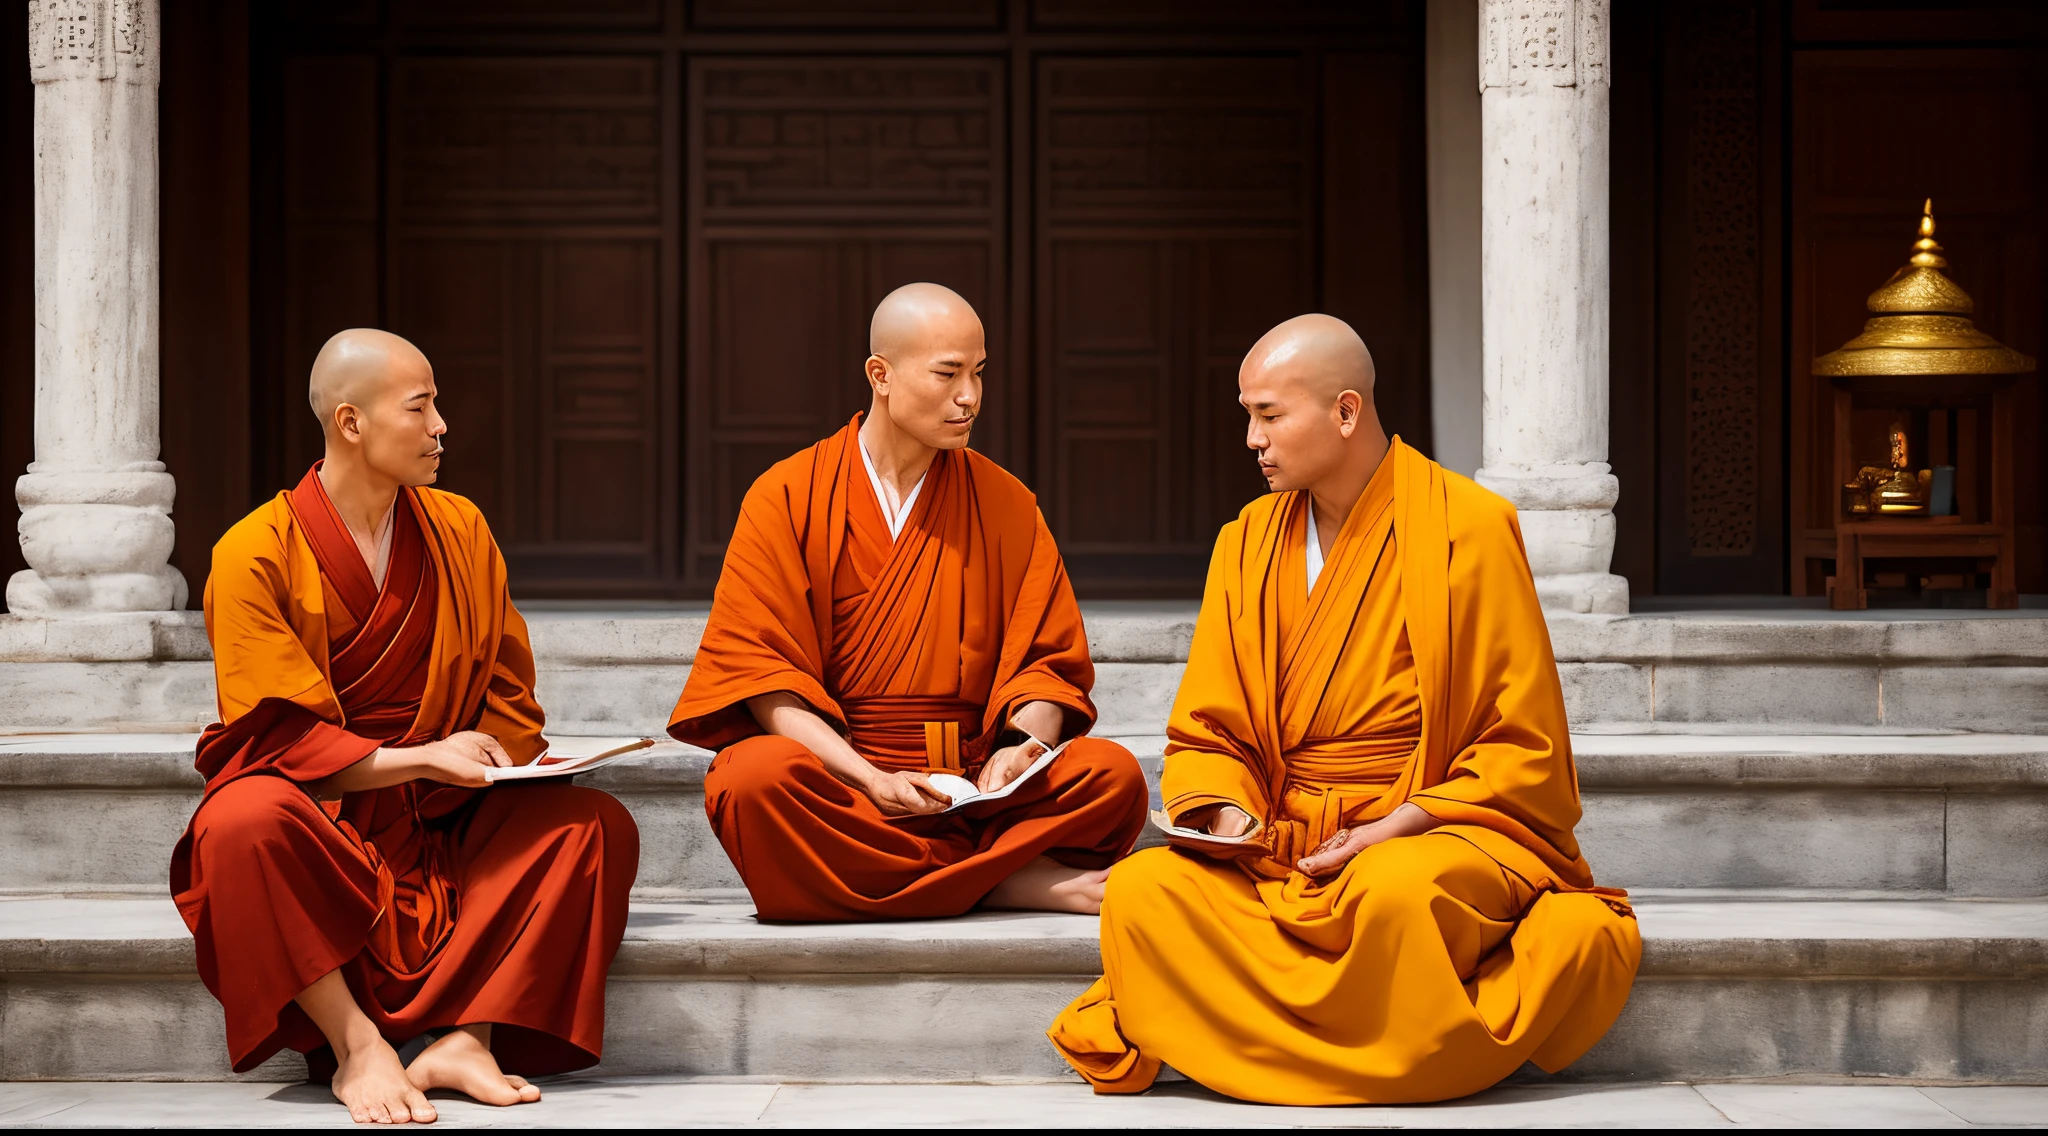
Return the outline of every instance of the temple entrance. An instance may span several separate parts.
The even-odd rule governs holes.
[[[697,3],[468,3],[253,6],[254,197],[283,203],[255,214],[255,413],[255,482],[283,486],[313,459],[319,438],[296,390],[324,336],[353,323],[389,327],[417,341],[437,365],[453,431],[446,486],[480,501],[527,596],[707,596],[744,490],[768,464],[825,435],[867,402],[859,375],[868,310],[892,286],[922,278],[949,284],[976,304],[990,333],[989,404],[975,443],[1034,486],[1083,595],[1196,595],[1216,528],[1263,488],[1243,452],[1234,373],[1245,348],[1274,321],[1322,309],[1354,321],[1379,358],[1379,402],[1389,427],[1426,446],[1428,395],[1422,185],[1419,22],[1408,5],[1297,5],[1283,21],[1254,6],[1214,3],[1199,20],[1159,4],[938,2],[903,5]],[[188,577],[204,576],[180,541]]]

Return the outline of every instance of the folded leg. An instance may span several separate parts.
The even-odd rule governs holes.
[[[1134,759],[1116,744],[1086,738],[1068,749],[1031,785],[999,805],[936,817],[886,819],[865,796],[834,778],[810,751],[785,738],[763,735],[736,744],[720,754],[706,775],[706,808],[714,828],[765,919],[809,921],[945,917],[967,912],[1007,877],[1042,854],[1081,866],[1104,866],[1131,846],[1143,822],[1146,786]]]
[[[245,1072],[285,1047],[310,1051],[325,1041],[294,999],[315,981],[361,955],[378,912],[378,878],[355,844],[298,784],[278,775],[252,775],[230,782],[205,799],[191,825],[190,884],[177,900],[196,941],[200,976],[224,1007],[232,1067]]]

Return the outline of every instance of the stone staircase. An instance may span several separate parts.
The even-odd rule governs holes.
[[[2048,620],[2039,613],[1833,613],[1781,609],[1554,619],[1551,632],[1567,687],[1586,814],[1579,832],[1600,880],[1634,890],[1646,942],[1644,968],[1621,1023],[1565,1077],[1603,1080],[1879,1076],[1951,1081],[2048,1080]],[[124,638],[71,629],[60,643],[0,620],[0,743],[0,1040],[0,1079],[206,1079],[226,1076],[218,1011],[194,976],[190,941],[162,889],[168,850],[197,798],[189,732],[212,717],[210,668],[196,617],[178,614]],[[636,905],[612,985],[605,1072],[860,1081],[1030,1079],[1063,1075],[1041,1030],[1099,969],[1093,919],[992,913],[954,921],[836,927],[760,927],[702,816],[703,752],[667,743],[642,760],[585,778],[626,800],[642,827],[643,859]],[[533,604],[529,614],[553,733],[599,736],[658,734],[689,666],[702,619],[687,608],[613,611]],[[1122,738],[1157,776],[1164,721],[1193,624],[1191,604],[1090,605],[1103,734]],[[294,1076],[289,1057],[252,1075]]]

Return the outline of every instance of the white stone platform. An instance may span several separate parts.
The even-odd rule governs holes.
[[[1809,608],[1762,607],[1616,616],[1551,613],[1548,624],[1575,729],[1638,732],[1715,725],[1764,733],[1954,730],[2048,734],[2048,610],[1834,612]],[[0,616],[0,731],[197,729],[214,718],[212,677],[199,613],[182,612],[137,619],[53,623]],[[695,654],[704,621],[701,605],[648,605],[629,610],[604,605],[531,602],[521,606],[531,626],[542,700],[557,731],[573,734],[657,733],[664,727]],[[1109,735],[1155,734],[1163,727],[1193,633],[1194,603],[1126,601],[1082,605],[1097,670],[1098,732]]]
[[[1698,732],[1574,735],[1585,816],[1577,832],[1601,880],[1636,889],[1802,889],[1820,896],[2048,896],[2048,736],[1995,734],[1797,735]],[[0,892],[161,891],[168,851],[195,807],[201,782],[192,767],[192,734],[24,735],[0,740],[0,887]],[[643,758],[582,779],[617,794],[633,811],[642,830],[642,895],[738,888],[739,882],[703,817],[702,781],[709,753],[666,742]],[[1164,738],[1149,735],[1119,738],[1136,753],[1156,786]]]
[[[1446,1104],[1396,1107],[1291,1108],[1233,1102],[1185,1082],[1165,1083],[1138,1097],[1097,1097],[1080,1084],[929,1084],[843,1085],[576,1076],[544,1080],[546,1096],[539,1104],[496,1110],[438,1093],[439,1126],[644,1127],[875,1128],[879,1127],[1096,1128],[1131,1127],[1240,1128],[1533,1128],[1538,1127],[1949,1128],[2048,1124],[2048,1088],[1884,1085],[1711,1084],[1507,1086]],[[76,1083],[0,1085],[0,1126],[353,1128],[323,1088],[309,1085]]]
[[[2048,900],[1705,900],[1650,896],[1639,904],[1646,958],[1628,1006],[1613,1032],[1561,1079],[1648,1081],[1709,1078],[1885,1076],[1949,1082],[2048,1080]],[[1042,1036],[1053,1015],[1100,972],[1095,918],[991,912],[953,920],[849,925],[760,925],[743,902],[636,902],[610,987],[605,1074],[742,1076],[845,1081],[915,1081],[1062,1076],[1064,1069]],[[209,1079],[226,1077],[219,1009],[195,978],[192,943],[168,898],[16,898],[0,900],[0,1080]],[[291,1056],[269,1063],[254,1079],[295,1078],[304,1067]]]
[[[2018,1083],[2048,1080],[2048,622],[2042,613],[1819,613],[1783,609],[1611,617],[1554,615],[1550,627],[1568,689],[1585,816],[1577,831],[1601,882],[1629,887],[1639,900],[1647,945],[1643,973],[1620,1024],[1564,1081],[1874,1077]],[[219,1010],[195,980],[189,941],[163,895],[167,853],[197,800],[193,732],[212,715],[211,672],[195,615],[171,614],[107,640],[98,661],[49,661],[49,652],[90,647],[86,623],[65,631],[1,620],[0,819],[0,1079],[223,1078]],[[642,758],[583,779],[618,794],[640,822],[644,851],[632,929],[615,971],[604,1074],[654,1076],[664,1092],[684,1091],[677,1078],[926,1082],[1063,1076],[1042,1029],[1097,970],[1094,922],[1047,916],[982,916],[942,923],[836,928],[760,927],[703,816],[705,753],[667,742]],[[694,655],[703,613],[681,604],[629,612],[589,605],[529,605],[551,734],[658,734]],[[1157,783],[1164,720],[1193,626],[1191,604],[1090,605],[1104,734],[1125,742]],[[291,1058],[259,1070],[257,1080],[294,1076]]]

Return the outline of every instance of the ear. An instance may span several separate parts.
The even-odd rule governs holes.
[[[888,362],[880,355],[869,355],[864,366],[865,374],[874,394],[885,397],[889,394],[888,389],[890,378],[890,368]]]
[[[361,444],[363,431],[362,413],[358,407],[349,403],[341,403],[334,410],[334,424],[339,437],[353,444]]]
[[[1341,435],[1348,439],[1359,425],[1362,400],[1357,392],[1348,389],[1340,393],[1336,401],[1336,411],[1338,419],[1338,428]]]

